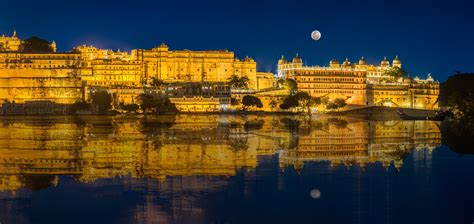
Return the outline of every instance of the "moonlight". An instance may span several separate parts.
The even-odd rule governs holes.
[[[321,38],[321,34],[320,31],[316,30],[314,30],[313,32],[312,30],[311,37],[312,39],[316,41],[320,39]]]

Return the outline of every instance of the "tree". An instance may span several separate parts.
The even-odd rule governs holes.
[[[383,73],[390,76],[391,76],[398,79],[399,78],[404,77],[408,77],[408,73],[403,69],[395,66],[388,69]]]
[[[299,103],[297,98],[293,95],[288,95],[283,101],[283,103],[278,106],[282,109],[288,109],[298,107]]]
[[[333,110],[334,110],[345,107],[347,104],[344,99],[340,98],[336,98],[334,101],[330,102],[327,103],[326,108],[326,109]]]
[[[285,79],[281,79],[283,78],[277,80],[277,87],[280,88],[284,88],[285,83]]]
[[[77,111],[82,110],[89,110],[91,109],[91,105],[88,103],[81,101],[77,101],[79,102],[76,102],[70,105],[69,108],[70,113],[75,114]]]
[[[153,78],[155,77],[151,78],[151,83],[149,84],[153,87],[158,88],[162,86],[163,84],[164,86],[164,82],[161,80],[157,78]]]
[[[128,113],[135,112],[139,109],[139,105],[137,104],[131,103],[133,104],[126,104],[122,106],[122,109],[128,112]]]
[[[474,121],[474,92],[459,91],[455,91],[457,92],[452,93],[449,98],[448,101],[448,106],[452,107],[451,108],[451,111],[454,116],[454,118],[458,119],[462,119],[470,121]]]
[[[254,107],[261,108],[263,107],[263,105],[260,99],[257,97],[249,95],[247,95],[242,98],[242,108],[244,111],[250,108],[250,107]]]
[[[156,97],[154,101],[155,112],[156,111],[158,113],[166,113],[170,112],[174,113],[178,112],[178,110],[175,105],[175,104],[171,102],[171,100],[167,97]]]
[[[295,96],[298,102],[298,105],[309,113],[311,112],[311,107],[315,106],[316,105],[318,101],[307,93],[308,92],[301,91],[297,93],[296,92]]]
[[[325,97],[320,98],[322,104],[326,104],[327,105],[330,101],[329,97],[325,96]]]
[[[20,51],[26,53],[52,53],[53,51],[48,41],[35,36],[33,36],[23,41],[23,42],[20,46]]]
[[[248,88],[249,78],[246,76],[242,76],[240,77],[236,75],[232,75],[226,80],[228,81],[231,88],[240,89],[246,89]]]
[[[300,91],[293,95],[290,95],[285,98],[283,102],[280,106],[280,108],[285,109],[300,107],[304,110],[306,110],[309,114],[311,111],[311,107],[312,107],[321,103],[321,99],[319,98],[315,98],[311,96],[306,92],[302,91]]]
[[[231,104],[232,106],[236,106],[240,105],[241,101],[240,103],[240,100],[234,97],[231,97]]]
[[[149,94],[142,93],[137,97],[140,107],[143,111],[146,115],[148,113],[146,112],[155,107],[155,104],[153,95]]]
[[[99,113],[104,113],[112,108],[112,104],[111,106],[112,100],[112,96],[106,91],[99,91],[92,93],[91,97],[92,101],[92,105],[97,108]]]
[[[297,82],[293,79],[288,78],[286,79],[279,79],[277,82],[278,87],[287,89],[290,95],[293,95],[297,93],[298,91]]]
[[[277,100],[276,102],[273,98],[269,103],[269,106],[273,112],[274,110],[277,106],[278,105]]]

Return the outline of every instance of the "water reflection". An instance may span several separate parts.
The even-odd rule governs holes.
[[[381,122],[354,120],[339,118],[320,118],[316,120],[299,120],[294,118],[265,116],[259,117],[175,115],[144,118],[74,117],[27,118],[23,120],[17,120],[5,118],[0,129],[0,156],[1,190],[15,190],[25,187],[37,189],[46,182],[54,183],[59,175],[71,175],[83,182],[92,182],[98,179],[129,175],[133,178],[147,177],[163,181],[169,176],[191,176],[195,175],[216,176],[233,176],[238,168],[256,168],[258,156],[278,154],[280,169],[292,166],[300,170],[307,161],[330,161],[332,166],[352,166],[356,164],[364,168],[370,163],[380,162],[387,168],[392,162],[398,170],[403,164],[404,155],[411,150],[427,149],[431,150],[440,145],[441,137],[439,123],[432,121],[395,121]],[[28,181],[36,176],[48,176],[40,180]],[[40,186],[31,186],[38,182]]]
[[[0,133],[0,200],[30,198],[34,192],[43,189],[56,189],[64,182],[69,187],[72,180],[94,190],[104,186],[120,186],[126,188],[118,191],[140,192],[140,202],[129,203],[133,214],[126,217],[138,221],[189,221],[180,219],[201,217],[205,206],[197,206],[205,195],[221,191],[225,188],[232,188],[229,178],[238,175],[240,170],[249,170],[244,174],[246,181],[256,181],[255,171],[266,156],[276,163],[281,173],[288,169],[303,170],[306,164],[314,162],[329,162],[329,169],[360,167],[363,172],[369,164],[380,163],[387,170],[392,163],[397,170],[402,168],[407,154],[415,150],[414,158],[430,159],[431,151],[441,144],[440,124],[433,121],[366,121],[347,118],[336,118],[324,117],[311,119],[279,116],[183,115],[152,117],[51,117],[39,118],[25,117],[21,119],[10,117],[3,118]],[[241,193],[251,198],[250,191],[244,185]],[[10,204],[6,203],[0,213],[8,213]],[[25,217],[17,217],[13,221],[29,220]],[[320,189],[310,195],[320,197]],[[264,171],[258,175],[266,175]]]

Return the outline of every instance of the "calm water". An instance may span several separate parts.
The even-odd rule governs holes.
[[[474,223],[474,156],[469,154],[474,148],[455,128],[434,121],[364,121],[347,118],[312,117],[312,119],[280,116],[180,115],[142,118],[111,117],[51,117],[41,118],[21,117],[0,119],[0,223],[319,223]]]

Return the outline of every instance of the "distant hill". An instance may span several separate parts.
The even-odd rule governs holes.
[[[440,91],[440,95],[439,102],[440,106],[446,106],[448,102],[449,96],[453,93],[458,91],[473,92],[474,92],[474,73],[461,73],[452,76],[448,78],[448,80],[442,83],[441,84]]]

